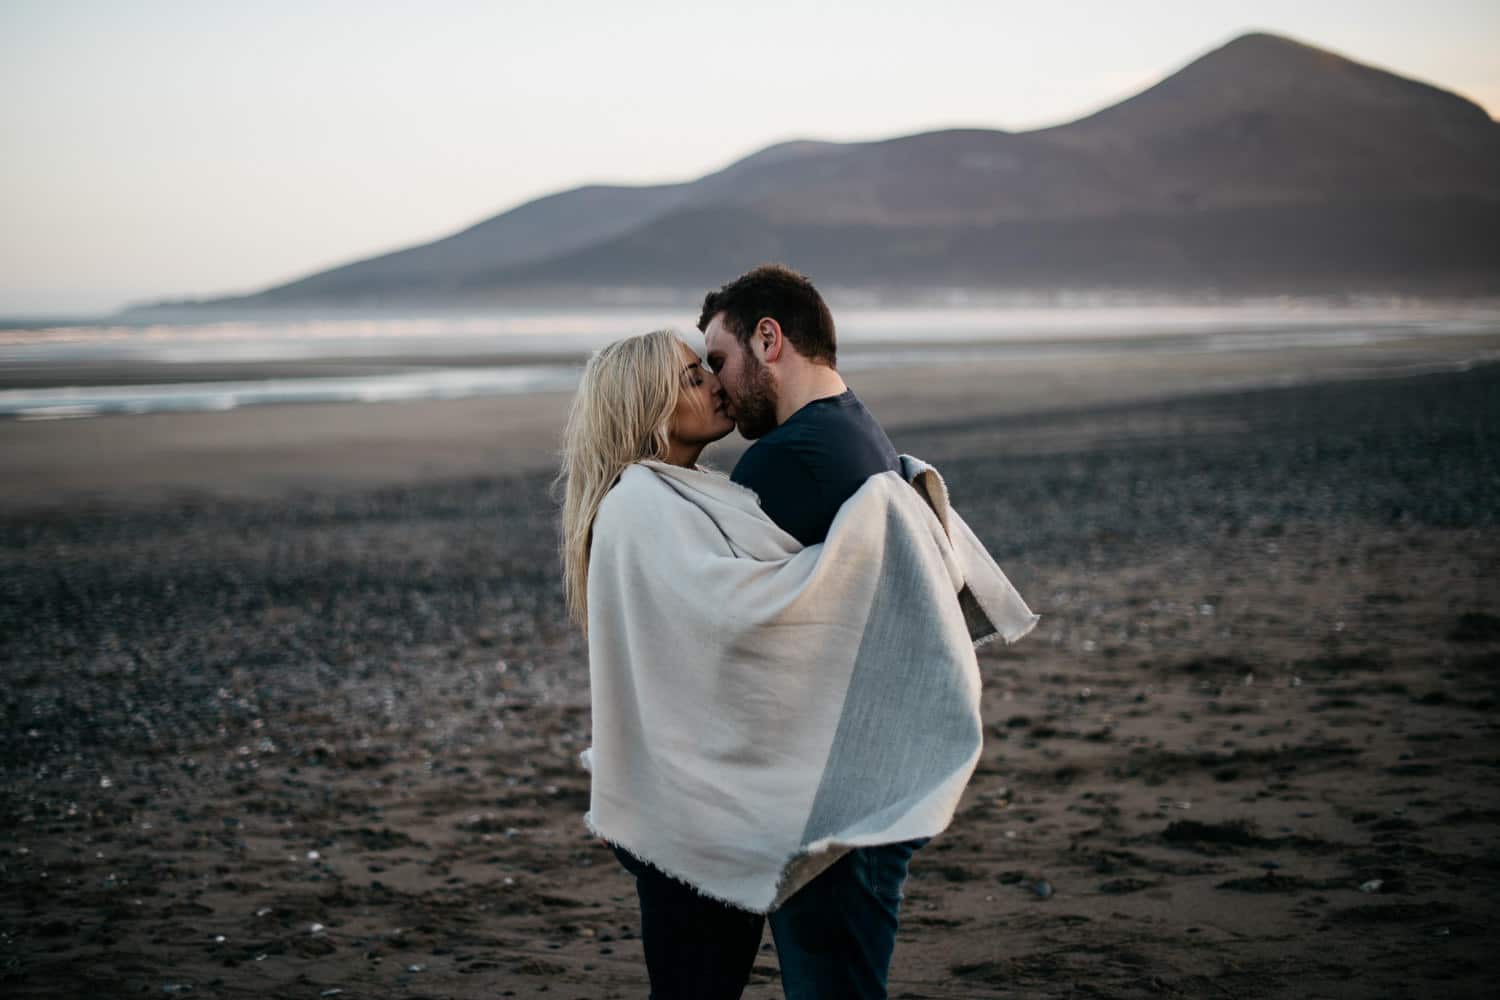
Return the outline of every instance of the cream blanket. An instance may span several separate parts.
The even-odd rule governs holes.
[[[935,835],[947,826],[981,752],[980,687],[974,643],[997,635],[1010,642],[1026,634],[1038,620],[948,501],[946,488],[934,469],[903,456],[903,472],[872,477],[840,510],[824,543],[806,548],[762,513],[755,494],[720,475],[647,461],[628,468],[602,504],[594,528],[588,589],[593,745],[582,757],[592,774],[589,829],[707,895],[755,912],[769,912],[849,849]]]

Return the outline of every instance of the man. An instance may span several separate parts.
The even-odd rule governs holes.
[[[806,546],[824,541],[837,511],[871,476],[901,469],[898,454],[886,434],[837,372],[835,323],[820,294],[804,276],[776,264],[756,268],[706,296],[698,324],[705,337],[707,364],[720,377],[731,417],[744,437],[754,442],[733,469],[732,479],[757,493],[765,514]],[[788,998],[882,997],[895,940],[901,891],[911,854],[924,840],[854,849],[769,915]]]

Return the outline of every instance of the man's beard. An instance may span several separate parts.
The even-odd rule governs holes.
[[[748,440],[756,440],[776,427],[776,389],[768,369],[754,355],[747,351],[746,366],[742,387],[743,393],[732,394],[730,398],[736,425],[741,435]]]

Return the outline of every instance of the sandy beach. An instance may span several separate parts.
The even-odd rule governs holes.
[[[1500,365],[1485,364],[1500,336],[1276,355],[1191,355],[873,371],[850,378],[899,445],[942,468],[955,501],[1044,621],[1026,641],[981,650],[987,749],[952,827],[915,857],[891,982],[892,997],[1483,997],[1494,989],[1500,867]],[[7,996],[410,997],[643,997],[646,991],[632,883],[581,825],[588,783],[575,758],[590,738],[585,650],[563,615],[549,486],[566,394],[430,402],[269,406],[229,412],[0,423],[0,660],[5,676],[0,846],[0,981]],[[746,997],[781,996],[769,934]],[[726,468],[739,447],[726,442],[707,457]]]
[[[544,392],[518,395],[357,405],[312,403],[249,407],[225,412],[155,413],[37,422],[0,419],[0,452],[7,474],[0,482],[0,511],[72,510],[91,503],[105,510],[140,504],[231,498],[277,498],[300,492],[334,493],[555,470],[561,429],[571,392]],[[1461,370],[1500,358],[1500,331],[1443,335],[1425,334],[1368,344],[1208,352],[1193,349],[1192,338],[1135,338],[1062,354],[876,369],[850,374],[851,382],[892,433],[943,425],[946,441],[957,424],[1003,416],[1068,412],[1082,408],[1248,388]],[[0,389],[138,382],[160,383],[374,374],[408,369],[421,359],[397,357],[237,364],[39,365],[0,366]],[[538,361],[535,357],[478,354],[443,358],[443,366],[486,366]],[[707,451],[705,459],[729,469],[745,443],[734,435]],[[582,364],[576,356],[546,356],[542,362]]]

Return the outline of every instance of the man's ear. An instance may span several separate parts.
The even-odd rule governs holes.
[[[779,360],[785,342],[783,332],[777,320],[770,317],[763,317],[756,323],[755,338],[762,345],[764,358],[767,362]]]

